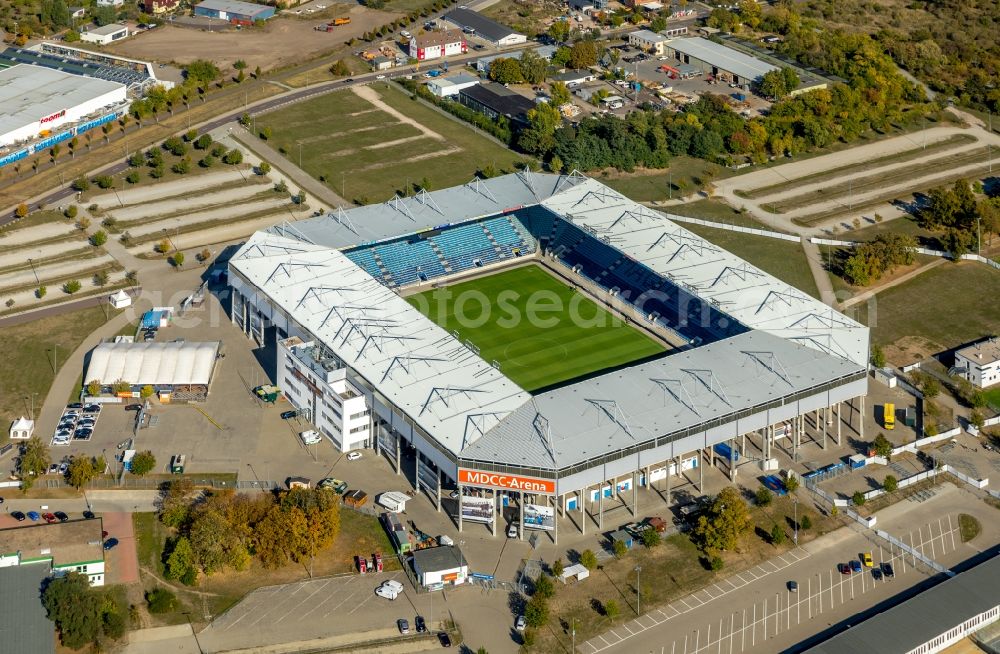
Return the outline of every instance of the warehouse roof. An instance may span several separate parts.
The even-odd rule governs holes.
[[[490,19],[472,10],[459,8],[451,11],[444,15],[444,19],[460,26],[474,29],[477,35],[482,36],[491,41],[498,41],[511,35],[518,34],[515,30]]]
[[[413,551],[414,567],[420,572],[438,572],[451,570],[465,566],[464,560],[459,549],[454,546],[439,546],[437,547],[420,549]]]
[[[535,108],[535,102],[517,93],[502,85],[493,83],[484,83],[479,85],[465,88],[460,91],[461,95],[470,98],[494,111],[515,121],[524,122],[528,120],[527,113]]]
[[[647,42],[656,43],[660,43],[669,40],[666,36],[650,30],[643,29],[631,33],[628,35]]]
[[[128,29],[126,25],[115,23],[113,23],[87,30],[85,33],[90,34],[94,34],[100,36],[108,36]]]
[[[465,37],[462,31],[458,29],[449,29],[445,30],[439,30],[429,31],[418,34],[412,38],[417,48],[425,48],[436,45],[443,47],[448,44],[457,43],[465,41]]]
[[[67,522],[61,522],[50,524],[38,524],[22,527],[0,529],[0,555],[19,554],[21,563],[50,560],[54,566],[63,566],[104,560],[102,545],[102,524],[100,520],[75,520]]]
[[[1000,586],[1000,555],[953,577],[847,630],[808,650],[806,654],[868,654],[872,652],[883,654],[901,654],[909,652],[942,635],[973,617],[1000,605],[997,590]]]
[[[109,81],[76,75],[35,65],[19,64],[0,71],[0,135],[16,130],[64,110],[93,100],[118,90],[124,91],[124,85]]]
[[[101,343],[91,353],[85,376],[87,382],[96,380],[107,386],[121,380],[134,385],[207,385],[211,379],[220,345],[218,341],[206,342]]]
[[[3,634],[3,645],[12,652],[29,652],[33,654],[55,654],[55,630],[53,622],[47,618],[46,611],[41,602],[41,588],[50,571],[47,565],[26,565],[0,568],[0,587],[3,591],[0,595],[0,634]]]
[[[778,69],[778,67],[751,56],[701,37],[688,37],[669,40],[667,47],[707,63],[720,69],[736,75],[743,79],[755,80],[761,77],[766,73]]]
[[[232,14],[253,16],[268,11],[273,11],[273,7],[234,0],[204,0],[195,7]]]

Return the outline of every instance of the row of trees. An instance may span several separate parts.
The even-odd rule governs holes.
[[[943,233],[942,244],[949,252],[959,256],[977,248],[979,239],[985,235],[991,244],[993,234],[1000,234],[1000,197],[987,197],[976,191],[966,179],[960,179],[955,182],[951,188],[945,187],[933,188],[928,195],[928,202],[920,213],[920,220],[925,228]]]
[[[844,276],[848,281],[857,286],[866,286],[877,281],[886,273],[899,266],[911,265],[915,259],[914,249],[918,244],[912,236],[898,233],[879,234],[874,240],[858,245],[844,263]]]
[[[53,459],[48,446],[35,434],[22,445],[17,467],[17,473],[21,480],[23,492],[30,489],[38,477],[47,473]],[[107,464],[103,456],[90,456],[78,455],[70,459],[65,476],[66,481],[75,488],[80,489],[104,473],[107,468]],[[156,461],[152,451],[146,450],[136,453],[130,465],[131,473],[137,476],[143,476],[155,469]]]
[[[176,535],[168,542],[166,556],[167,577],[192,585],[197,583],[199,573],[212,574],[224,569],[245,570],[254,557],[267,568],[279,567],[289,562],[304,563],[333,544],[340,530],[340,514],[337,494],[325,489],[297,489],[272,495],[237,495],[230,491],[214,492],[198,502],[191,497],[193,488],[187,479],[172,481],[167,490],[159,517],[163,523],[174,530]]]

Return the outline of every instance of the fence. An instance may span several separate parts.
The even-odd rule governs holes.
[[[918,448],[937,442],[955,437],[961,433],[961,428],[957,427],[937,435],[931,436],[916,440],[914,442],[891,449],[891,455],[894,456],[906,451],[916,453]]]
[[[827,239],[815,237],[811,237],[810,242],[814,244],[831,246],[852,247],[858,246],[859,242],[833,239]]]
[[[995,269],[1000,270],[1000,264],[996,261],[986,258],[976,254],[965,254],[961,256],[961,259],[966,260],[972,260],[980,262],[985,264]]]
[[[734,225],[677,215],[667,213],[669,219],[675,222],[688,223],[742,233],[750,234],[760,236],[794,242],[800,242],[800,237],[783,233],[736,225]]]
[[[822,245],[844,247],[856,247],[862,243],[858,241],[852,241],[811,237],[810,242],[818,245]],[[977,254],[964,254],[959,257],[962,260],[968,260],[980,262],[1000,271],[1000,263]],[[952,254],[945,251],[919,247],[914,247],[914,252],[924,255],[952,259],[954,258]],[[704,224],[705,221],[698,221],[686,218],[684,220]],[[761,230],[748,230],[747,231],[758,232]],[[768,235],[773,234],[770,232],[760,235]],[[674,220],[675,216],[669,216]]]
[[[915,548],[906,544],[901,540],[882,530],[874,530],[877,535],[891,544],[908,553],[914,558],[921,561],[931,568],[938,572],[943,573],[951,577],[956,574],[923,554]]]

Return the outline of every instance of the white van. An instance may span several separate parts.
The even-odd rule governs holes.
[[[387,580],[383,582],[382,586],[390,589],[397,594],[402,592],[404,587],[402,583],[396,580]]]
[[[311,445],[319,443],[322,439],[321,435],[315,430],[308,430],[300,433],[300,437],[302,441],[306,446]]]
[[[385,585],[383,585],[376,588],[375,593],[378,596],[382,597],[391,601],[396,599],[399,593],[395,590]]]

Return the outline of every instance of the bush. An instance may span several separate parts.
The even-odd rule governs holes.
[[[271,165],[267,162],[261,162],[256,168],[257,174],[263,176],[267,175],[271,170]]]
[[[91,234],[90,240],[91,244],[96,247],[100,247],[106,243],[108,238],[107,234],[104,230],[99,230],[92,235]]]
[[[593,570],[597,567],[598,563],[595,553],[591,549],[586,549],[581,553],[579,563],[589,570]]]
[[[612,599],[604,602],[602,606],[604,614],[613,622],[620,613],[620,608],[617,602]]]
[[[179,268],[183,266],[185,258],[184,252],[175,252],[170,258],[170,263],[175,267]]]
[[[770,533],[770,539],[772,544],[777,545],[781,545],[785,540],[785,533],[783,529],[778,525],[774,525]]]
[[[43,285],[38,287],[35,292],[36,298],[40,299],[44,298],[47,293],[47,287]]]
[[[158,587],[144,594],[150,612],[156,614],[161,614],[171,612],[177,608],[177,600],[173,593],[166,589]]]
[[[799,526],[800,530],[809,530],[812,526],[812,521],[808,515],[803,515],[800,521]]]
[[[657,545],[661,542],[660,536],[654,528],[647,528],[641,532],[641,539],[644,546],[648,548],[651,548]]]
[[[547,599],[553,597],[555,590],[551,577],[543,573],[539,577],[535,582],[533,595]]]
[[[64,292],[68,294],[73,294],[79,291],[82,286],[80,280],[70,280],[65,283],[62,288]]]
[[[138,171],[132,170],[125,177],[126,181],[130,184],[135,184],[140,181],[141,177]]]
[[[94,178],[94,182],[102,189],[106,189],[110,188],[114,185],[114,181],[112,177],[106,175],[102,175]]]
[[[855,491],[852,497],[852,503],[856,506],[863,506],[866,501],[864,494],[860,491]]]
[[[709,566],[712,571],[719,571],[724,567],[724,563],[723,559],[719,556],[713,556],[709,561]]]
[[[628,549],[624,542],[616,539],[613,543],[612,547],[615,558],[620,559],[624,557],[627,553]]]
[[[794,493],[799,487],[799,477],[790,475],[784,481],[784,486],[786,490],[790,493]]]
[[[126,621],[124,617],[116,611],[109,611],[103,615],[103,630],[105,635],[113,639],[118,639],[125,635],[126,627]]]
[[[64,217],[71,219],[75,219],[78,214],[78,207],[75,205],[69,205],[64,212]]]
[[[767,488],[762,486],[755,492],[755,500],[757,505],[763,507],[769,506],[773,500],[773,493]]]
[[[552,572],[553,576],[557,577],[561,576],[564,570],[564,565],[561,558],[555,561],[552,565]]]
[[[546,599],[536,595],[527,603],[525,610],[525,620],[528,626],[535,627],[543,627],[547,622],[549,617],[549,613]]]
[[[90,183],[85,177],[79,177],[73,182],[72,187],[75,191],[81,192],[85,191],[89,189]]]
[[[896,477],[892,475],[887,475],[883,482],[883,488],[886,493],[891,493],[895,492],[898,488],[898,481]]]

